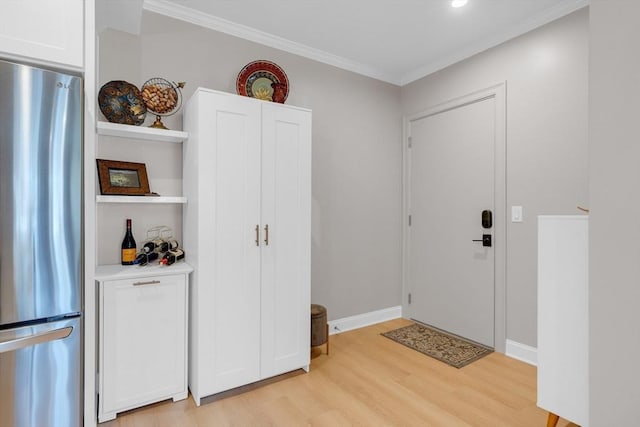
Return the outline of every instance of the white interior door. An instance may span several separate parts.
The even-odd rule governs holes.
[[[485,234],[494,236],[495,223],[490,229],[483,228],[481,218],[483,209],[495,213],[496,101],[493,96],[476,101],[433,112],[409,121],[408,131],[411,138],[409,184],[409,206],[411,222],[408,232],[408,284],[412,299],[408,309],[414,319],[489,346],[494,347],[494,281],[495,277],[494,246],[488,247],[477,241]]]

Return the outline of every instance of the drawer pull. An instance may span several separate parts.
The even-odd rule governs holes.
[[[138,282],[133,283],[133,286],[152,285],[155,284],[159,284],[162,282],[158,280],[150,280],[152,281]]]

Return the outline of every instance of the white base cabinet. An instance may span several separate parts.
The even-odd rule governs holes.
[[[588,216],[538,216],[538,337],[537,360],[537,405],[552,414],[550,419],[560,416],[582,427],[588,427],[589,391],[588,353]]]
[[[303,109],[200,88],[185,105],[184,124],[190,136],[183,146],[184,194],[190,201],[184,208],[183,223],[184,241],[195,271],[191,278],[190,315],[189,388],[197,405],[204,397],[300,368],[308,369],[310,354],[310,229],[311,207],[311,111]]]
[[[106,266],[98,268],[97,277],[99,288],[99,423],[116,418],[117,413],[165,399],[181,400],[187,398],[187,327],[188,305],[188,277],[191,267],[183,262],[169,267],[152,266],[140,267]]]

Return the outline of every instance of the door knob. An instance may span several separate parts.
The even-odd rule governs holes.
[[[482,242],[482,246],[485,247],[492,247],[492,236],[489,234],[483,234],[482,239],[476,239],[471,241],[476,242]]]

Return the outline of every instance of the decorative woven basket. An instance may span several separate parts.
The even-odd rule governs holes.
[[[311,346],[313,347],[322,345],[327,342],[327,311],[325,307],[321,305],[315,304],[311,304]]]

